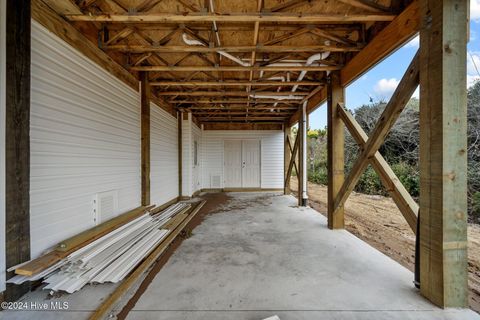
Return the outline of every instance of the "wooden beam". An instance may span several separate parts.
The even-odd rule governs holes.
[[[420,288],[423,295],[440,307],[455,308],[468,307],[467,234],[467,139],[466,66],[467,23],[469,2],[456,0],[421,0],[420,61],[420,226]]]
[[[201,122],[217,121],[233,121],[237,120],[244,121],[278,121],[282,122],[288,117],[286,116],[275,116],[267,117],[261,116],[263,117],[253,116],[224,116],[222,117],[200,117],[197,119]]]
[[[297,86],[295,85],[304,86],[318,86],[323,84],[323,82],[315,81],[290,81],[286,82],[272,81],[263,81],[258,81],[196,81],[160,81],[150,82],[150,86],[193,86],[197,87],[206,86],[279,86],[277,85],[286,86]]]
[[[341,69],[340,74],[342,86],[347,86],[372,68],[418,33],[420,24],[419,13],[419,0],[415,0],[386,27],[380,32],[356,55]],[[324,88],[309,100],[307,108],[308,113],[313,112],[327,100],[327,88]],[[299,111],[290,118],[289,124],[292,125],[299,121]]]
[[[389,8],[383,6],[376,3],[376,2],[365,0],[339,0],[339,2],[342,2],[356,8],[362,9],[367,11],[379,12],[383,12],[388,11]]]
[[[288,172],[292,158],[292,151],[290,141],[291,131],[291,127],[285,126],[284,131],[284,194],[288,196],[291,192],[290,187],[290,179],[288,175]]]
[[[175,23],[198,22],[234,22],[249,23],[260,22],[293,23],[333,23],[366,22],[391,21],[395,18],[395,14],[385,13],[378,13],[374,14],[370,13],[360,14],[313,14],[291,13],[233,13],[226,15],[211,13],[187,13],[183,14],[161,13],[140,13],[135,15],[127,14],[102,14],[96,15],[90,14],[86,15],[74,14],[69,14],[65,15],[66,19],[72,21],[88,21],[118,23]]]
[[[31,19],[30,0],[8,0],[6,4],[6,37],[5,41],[6,47],[6,60],[5,115],[5,138],[5,235],[5,263],[7,268],[29,260],[30,256],[30,137],[30,73],[31,63],[30,59]],[[30,289],[29,283],[18,286],[8,283],[4,297],[6,301],[15,301]],[[12,277],[13,273],[7,273],[7,279]]]
[[[216,53],[219,51],[234,53],[239,53],[255,51],[261,53],[313,52],[323,51],[338,52],[356,52],[361,50],[361,46],[353,45],[340,45],[336,46],[332,45],[305,45],[301,46],[279,45],[263,45],[259,44],[255,45],[231,46],[211,47],[176,45],[154,46],[156,45],[140,45],[118,44],[116,45],[107,45],[101,48],[107,51],[117,51],[127,53],[144,53],[148,52],[167,53],[192,52],[195,53]]]
[[[170,103],[177,104],[209,104],[213,105],[218,104],[245,104],[249,101],[245,99],[241,99],[221,100],[200,99],[198,100],[169,100]],[[299,104],[299,100],[285,100],[263,99],[257,99],[252,100],[257,103],[266,104],[285,104],[292,105]],[[298,107],[291,107],[296,109]]]
[[[419,16],[419,0],[414,0],[405,10],[366,45],[364,49],[359,52],[356,56],[349,61],[341,71],[341,84],[345,87],[369,70],[418,33],[420,21]]]
[[[344,181],[344,152],[345,154],[344,146],[345,142],[344,131],[344,125],[340,118],[338,113],[339,105],[345,101],[345,90],[340,83],[340,77],[338,73],[332,73],[329,78],[328,91],[327,130],[327,152],[328,174],[328,193],[327,197],[328,219],[328,228],[333,229],[343,229],[345,225],[344,216],[344,208],[342,204],[335,211],[335,200],[338,196]]]
[[[183,167],[183,137],[182,139],[183,131],[183,113],[184,112],[181,111],[177,112],[177,126],[178,132],[177,130],[178,156],[178,196],[182,198],[182,192],[183,176],[182,171],[183,173],[182,165]]]
[[[307,190],[306,190],[308,182],[307,177],[308,177],[307,170],[306,162],[307,138],[307,123],[306,104],[301,106],[301,119],[299,123],[297,135],[299,136],[298,157],[298,165],[299,173],[297,177],[298,179],[298,202],[299,206],[307,206],[308,204]]]
[[[381,154],[377,151],[370,160],[370,163],[379,176],[385,188],[394,201],[414,233],[417,233],[417,218],[419,209],[418,205],[405,188],[386,161]],[[364,131],[360,125],[351,114],[341,105],[337,109],[337,110],[340,117],[361,149],[363,149],[368,139],[368,135]]]
[[[141,184],[142,188],[141,193],[141,202],[142,206],[146,206],[150,205],[150,100],[151,90],[149,84],[147,73],[140,73],[141,99]]]
[[[287,97],[292,96],[307,96],[310,92],[294,92],[296,93],[288,92],[280,92],[264,91],[266,92],[261,91],[257,92],[253,91],[250,93],[243,91],[161,91],[156,93],[159,96],[200,96],[204,97],[211,96],[220,96],[224,97],[231,96],[247,96],[251,95],[272,96],[283,96]]]
[[[291,71],[289,72],[297,71],[333,71],[341,69],[341,66],[262,66],[253,66],[249,67],[239,66],[134,66],[129,69],[135,71],[159,71],[182,72],[198,71],[211,72],[225,71],[228,72],[239,72],[262,71]]]
[[[204,130],[282,130],[282,123],[204,123]]]
[[[293,149],[291,153],[290,162],[289,162],[287,170],[285,179],[284,184],[285,187],[290,184],[291,175],[293,168],[295,164],[295,160],[297,156],[298,152],[299,144],[299,137],[298,132],[297,130],[297,135],[295,140]],[[297,173],[297,177],[298,179],[299,174],[298,170]]]
[[[417,53],[413,59],[406,72],[379,119],[368,140],[364,148],[359,155],[352,168],[347,179],[344,182],[335,200],[334,210],[341,209],[350,194],[353,190],[360,177],[370,160],[378,150],[383,143],[390,130],[393,126],[414,92],[418,86],[419,80],[419,54]]]

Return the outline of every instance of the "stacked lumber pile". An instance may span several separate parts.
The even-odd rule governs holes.
[[[43,289],[72,293],[79,290],[86,284],[111,282],[115,283],[121,281],[174,231],[187,217],[193,205],[185,203],[177,203],[162,211],[149,208],[145,208],[128,219],[114,228],[105,228],[95,233],[94,237],[77,245],[78,239],[86,238],[82,234],[61,243],[57,249],[41,257],[13,267],[9,271],[15,270],[16,275],[7,281],[10,283],[19,284],[29,281],[43,280],[47,285]],[[73,249],[68,247],[75,245]]]

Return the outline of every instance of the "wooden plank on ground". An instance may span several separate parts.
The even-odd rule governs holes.
[[[140,207],[132,210],[122,215],[107,221],[93,228],[87,230],[60,243],[55,250],[30,261],[15,270],[15,274],[30,276],[34,275],[44,270],[64,258],[77,249],[90,243],[117,228],[140,216],[142,214],[155,206],[151,206],[149,207]]]
[[[142,274],[148,270],[164,252],[175,239],[184,229],[200,210],[207,201],[201,201],[188,215],[168,236],[140,265],[136,267],[132,274],[121,283],[107,299],[105,299],[98,309],[90,316],[89,320],[98,320],[103,319],[115,304],[139,278]]]

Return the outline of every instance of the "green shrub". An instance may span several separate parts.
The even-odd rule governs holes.
[[[471,202],[471,210],[470,214],[477,223],[480,219],[480,192],[475,192],[472,197]]]
[[[313,171],[309,171],[308,174],[308,180],[313,183],[327,185],[328,181],[328,172],[326,167],[319,166]]]
[[[383,187],[379,177],[370,165],[367,168],[360,178],[355,188],[355,191],[362,193],[376,195],[387,195]]]
[[[419,173],[417,169],[413,166],[405,162],[400,162],[392,165],[392,169],[411,196],[415,198],[419,196],[420,188],[420,182]]]

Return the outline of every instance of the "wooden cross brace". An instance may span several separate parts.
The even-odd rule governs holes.
[[[300,132],[299,134],[298,132],[295,140],[293,150],[288,136],[287,141],[290,150],[292,154],[286,176],[285,181],[285,186],[288,186],[288,183],[291,177],[293,166],[295,169],[295,171],[298,178],[299,173],[297,165],[295,160],[298,152],[299,146],[299,140]]]
[[[419,207],[405,188],[386,161],[381,154],[377,151],[369,161],[373,168],[377,173],[386,189],[389,193],[412,230],[416,234],[417,223],[417,219]],[[364,148],[368,140],[368,136],[350,112],[344,109],[344,105],[340,104],[338,110],[339,115],[360,148]]]
[[[370,136],[361,147],[361,151],[359,156],[353,166],[348,177],[344,182],[335,200],[334,207],[334,214],[339,208],[343,206],[369,163],[375,159],[375,155],[406,105],[419,84],[419,53],[418,51],[411,63],[390,100]],[[416,224],[412,225],[413,221],[410,216],[407,220],[412,228],[416,229]]]

